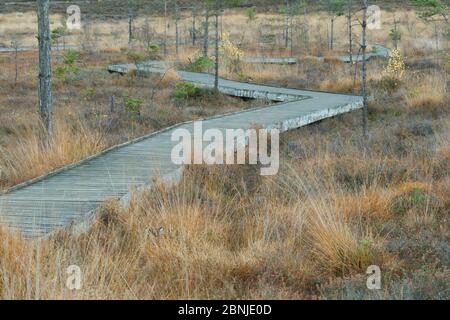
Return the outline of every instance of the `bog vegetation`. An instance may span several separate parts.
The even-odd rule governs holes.
[[[0,231],[0,297],[25,299],[50,298],[101,299],[105,298],[192,299],[197,298],[224,299],[337,299],[449,299],[449,258],[450,164],[448,84],[449,79],[448,22],[434,25],[425,19],[442,16],[442,9],[424,1],[413,1],[418,6],[390,9],[383,12],[388,28],[370,33],[370,43],[397,47],[388,60],[374,59],[368,62],[368,81],[371,100],[369,107],[369,139],[361,138],[359,113],[337,117],[282,135],[280,173],[273,177],[261,177],[256,166],[189,166],[178,184],[168,186],[156,179],[151,190],[133,193],[130,205],[125,207],[115,200],[101,204],[92,227],[81,235],[63,229],[44,239],[29,241],[3,227]],[[81,43],[81,48],[53,51],[55,112],[53,140],[48,144],[37,113],[37,52],[0,53],[0,187],[4,189],[91,155],[111,146],[179,122],[265,105],[267,101],[243,101],[181,81],[175,69],[197,72],[213,72],[214,66],[213,51],[205,56],[201,35],[203,28],[198,26],[194,45],[192,33],[182,32],[192,26],[192,15],[183,11],[177,19],[180,47],[177,55],[175,48],[175,19],[169,16],[169,44],[149,36],[166,32],[167,21],[162,15],[151,16],[151,25],[140,12],[133,21],[134,35],[129,46],[128,23],[125,19],[95,21],[80,32],[71,34],[60,27],[61,15],[52,15],[53,41]],[[360,65],[339,63],[336,57],[349,51],[345,13],[336,5],[333,10],[305,12],[305,6],[288,10],[284,7],[227,10],[223,13],[220,75],[226,78],[289,87],[359,94],[361,85]],[[32,12],[20,14],[0,14],[0,43],[10,43],[4,34],[21,33],[20,45],[26,46],[34,42],[35,22]],[[108,63],[130,62],[136,64],[149,59],[177,60],[176,66],[160,76],[141,77],[136,71],[124,76],[104,72]],[[262,65],[246,63],[244,57],[265,56],[295,56],[299,62],[295,65]],[[83,272],[82,291],[69,291],[66,286],[66,267],[77,264]],[[382,271],[382,291],[367,291],[365,270],[371,265],[379,265]],[[354,27],[354,52],[358,52],[359,29]],[[334,30],[331,40],[327,27],[332,15]]]

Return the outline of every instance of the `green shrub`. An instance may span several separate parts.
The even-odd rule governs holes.
[[[91,98],[97,94],[95,93],[97,93],[95,88],[84,88],[82,92],[83,96],[85,96],[87,98]]]
[[[126,112],[133,116],[140,116],[141,112],[141,107],[143,103],[143,99],[137,98],[132,98],[125,94],[123,97],[124,101],[124,104]]]
[[[186,70],[192,72],[207,72],[214,68],[215,64],[214,63],[210,58],[202,56],[199,56],[201,57],[197,57],[194,61],[192,61],[186,66]]]
[[[359,241],[358,252],[361,257],[362,256],[368,257],[370,254],[371,243],[369,239],[363,239]]]
[[[172,95],[175,99],[180,100],[185,100],[191,98],[198,97],[202,90],[196,87],[191,83],[189,82],[180,82],[175,85],[174,91],[173,89]]]
[[[400,195],[393,200],[392,209],[394,214],[403,215],[408,211],[412,209],[425,209],[426,204],[427,200],[427,195],[423,189],[417,188],[413,188],[410,192]]]
[[[395,77],[385,76],[378,82],[378,87],[383,90],[390,94],[395,93],[400,87],[402,83],[402,82],[399,78]]]
[[[250,23],[256,20],[257,20],[257,16],[255,8],[251,7],[253,8],[250,8],[246,9],[245,14],[247,18],[247,22]]]
[[[146,58],[145,54],[141,53],[142,52],[128,51],[127,54],[127,58],[132,61],[133,61],[134,64],[136,64],[138,63],[146,60]]]
[[[64,37],[67,33],[67,29],[63,27],[59,27],[51,31],[51,38],[53,43],[56,43],[59,38]]]
[[[158,45],[154,44],[149,44],[147,48],[147,54],[149,59],[152,60],[158,60],[161,58],[159,54],[160,50],[160,48]]]
[[[66,72],[64,66],[56,66],[56,67],[53,72],[55,77],[60,80],[64,80],[66,76]]]
[[[78,59],[79,61],[79,53],[76,53],[78,52],[72,50],[68,50],[64,55],[64,64],[66,65],[73,66]]]
[[[389,38],[393,41],[400,41],[402,37],[402,34],[397,30],[391,29],[389,34]]]
[[[180,106],[188,100],[191,99],[218,99],[217,91],[212,88],[200,88],[189,82],[181,82],[176,84],[172,92],[172,97],[174,98],[176,105]]]
[[[73,50],[69,50],[64,53],[63,59],[63,63],[62,64],[58,64],[54,70],[54,75],[57,79],[66,81],[68,77],[68,76],[72,76],[77,74],[79,73],[81,69],[76,65],[76,63],[79,59],[79,54]]]

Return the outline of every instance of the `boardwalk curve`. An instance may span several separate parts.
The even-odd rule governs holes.
[[[6,224],[11,230],[21,232],[27,237],[36,237],[45,235],[58,228],[65,227],[74,222],[82,222],[91,217],[96,207],[105,200],[112,198],[119,199],[127,196],[131,189],[148,185],[152,177],[161,176],[171,179],[178,177],[182,168],[171,163],[171,151],[176,142],[171,142],[171,133],[179,127],[193,131],[193,121],[188,121],[111,148],[77,163],[66,166],[44,176],[34,179],[12,188],[0,195],[0,222]],[[358,96],[277,87],[220,79],[219,84],[221,91],[227,94],[242,97],[258,98],[265,97],[278,103],[270,106],[241,111],[209,118],[203,121],[203,128],[232,129],[246,129],[257,123],[266,128],[278,128],[282,132],[304,126],[317,121],[354,110],[362,107],[362,98]],[[207,74],[179,71],[180,78],[200,86],[213,87],[214,76]],[[140,66],[141,72],[148,73],[164,73],[168,65],[161,62],[148,62]],[[115,67],[108,68],[111,73]]]

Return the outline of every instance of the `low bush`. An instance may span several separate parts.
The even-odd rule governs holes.
[[[57,65],[53,72],[55,77],[60,80],[65,81],[77,74],[81,71],[81,68],[76,64],[80,57],[78,52],[71,50],[69,50],[64,54],[63,59],[63,63]]]
[[[398,91],[402,84],[402,82],[399,78],[395,77],[388,76],[384,76],[379,80],[374,83],[373,82],[374,87],[378,88],[387,93],[391,95]]]
[[[145,55],[139,52],[129,51],[127,53],[127,58],[131,60],[135,63],[141,62],[141,61],[145,60]]]
[[[172,92],[172,96],[177,100],[180,101],[192,98],[198,97],[202,94],[201,93],[202,90],[191,83],[189,82],[180,82],[175,85],[175,87]]]
[[[214,67],[214,61],[208,57],[200,56],[191,61],[190,61],[188,65],[186,66],[186,70],[192,72],[207,72],[211,71]]]
[[[149,59],[152,60],[159,60],[161,59],[160,52],[160,48],[158,45],[154,44],[149,44],[147,48],[147,54]]]
[[[123,96],[124,102],[124,104],[126,112],[132,116],[140,116],[141,112],[141,108],[143,101],[142,99],[138,98],[134,98],[127,96],[129,95],[125,95]]]

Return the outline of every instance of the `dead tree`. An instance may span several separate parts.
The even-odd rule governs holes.
[[[347,19],[348,27],[349,45],[349,49],[350,65],[353,65],[353,38],[352,40],[353,35],[352,16],[352,12],[353,2],[352,0],[348,0],[348,8]]]
[[[128,42],[130,47],[132,42],[133,36],[133,22],[134,18],[133,7],[133,0],[128,0]]]
[[[52,136],[52,117],[53,111],[52,102],[52,79],[51,56],[51,39],[49,23],[49,0],[38,0],[37,3],[38,31],[39,55],[39,84],[38,88],[39,102],[39,112],[45,129],[48,136]]]
[[[329,9],[330,10],[332,15],[331,20],[331,27],[329,45],[329,50],[334,50],[334,32],[335,22],[337,18],[338,17],[342,15],[343,15],[344,2],[341,0],[334,0],[330,1],[331,0],[328,1]]]
[[[331,23],[330,40],[330,49],[331,51],[334,50],[334,27],[335,17],[334,15],[331,19]]]
[[[196,44],[197,35],[196,26],[196,16],[195,7],[194,10],[192,12],[192,45],[195,46]]]
[[[285,48],[288,48],[289,44],[289,0],[285,0]]]
[[[366,42],[367,22],[368,0],[362,0],[363,4],[362,32],[362,42],[361,46],[362,56],[362,84],[363,106],[363,117],[362,122],[363,136],[366,140],[368,137],[368,102],[367,79],[367,71],[366,52],[367,46]]]
[[[14,50],[15,56],[14,54],[15,70],[15,75],[14,86],[18,85],[17,84],[18,78],[18,59],[19,43],[17,39],[13,39],[11,42],[12,47]]]
[[[115,102],[116,100],[114,95],[111,96],[110,105],[110,112],[111,114],[115,112],[115,106],[116,102]]]
[[[207,3],[206,6],[205,13],[204,32],[204,40],[203,51],[203,55],[206,59],[208,57],[209,45],[209,8]]]
[[[179,7],[177,3],[175,6],[175,33],[176,51],[176,55],[177,61],[179,58],[179,47],[180,43],[179,34]]]
[[[398,42],[400,41],[401,35],[401,34],[398,28],[399,20],[398,21],[395,15],[394,16],[394,28],[392,32],[391,33],[393,42],[394,40],[394,45],[395,49],[398,49]]]
[[[219,88],[219,40],[220,42],[219,35],[219,9],[218,0],[216,0],[215,3],[215,78],[214,87],[217,92]]]
[[[164,41],[163,46],[164,56],[167,56],[167,45],[168,29],[167,12],[167,0],[165,0],[164,3]]]

